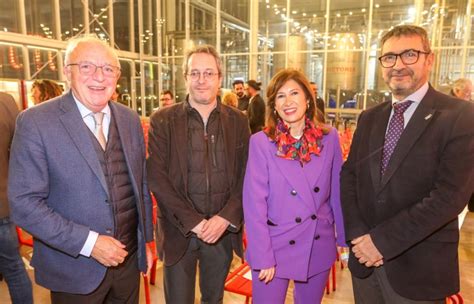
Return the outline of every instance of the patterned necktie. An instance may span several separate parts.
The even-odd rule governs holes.
[[[412,103],[412,101],[407,101],[405,102],[397,103],[393,104],[393,108],[394,112],[390,120],[389,126],[385,138],[382,157],[381,168],[381,177],[385,172],[392,154],[402,133],[404,129],[404,119],[403,114]]]
[[[93,116],[95,124],[94,134],[103,150],[105,151],[106,145],[106,141],[105,136],[103,130],[102,122],[103,122],[104,113],[100,112],[95,112],[97,113],[93,113]]]

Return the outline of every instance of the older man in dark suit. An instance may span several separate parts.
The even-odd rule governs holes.
[[[10,149],[15,127],[15,120],[19,112],[13,97],[5,93],[0,92],[0,272],[4,277],[7,283],[9,290],[11,299],[13,304],[20,303],[32,303],[33,301],[31,282],[25,269],[24,264],[19,252],[17,236],[15,230],[15,226],[11,221],[9,215],[9,205],[7,195],[7,187]]]
[[[112,48],[100,40],[90,36],[71,40],[66,51],[64,72],[72,89],[68,93],[25,111],[18,118],[16,131],[13,141],[10,168],[9,193],[14,221],[31,233],[35,238],[32,262],[37,283],[51,290],[52,303],[138,303],[139,273],[144,272],[151,266],[151,253],[145,243],[152,241],[151,205],[145,179],[145,150],[143,133],[138,115],[132,110],[110,100],[120,74],[118,57]]]
[[[462,211],[473,189],[474,133],[471,122],[474,115],[474,105],[452,98],[434,90],[428,83],[429,73],[434,62],[426,31],[420,27],[408,25],[394,27],[382,37],[382,55],[379,59],[384,79],[392,93],[392,101],[383,103],[364,112],[360,116],[349,156],[341,174],[341,190],[346,237],[352,248],[349,264],[352,275],[356,303],[444,303],[444,297],[459,292],[459,276],[457,250],[459,238],[457,215]]]

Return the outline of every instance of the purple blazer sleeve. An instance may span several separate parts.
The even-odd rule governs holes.
[[[342,151],[340,146],[339,137],[336,130],[332,128],[331,132],[335,139],[332,142],[334,146],[334,151],[332,163],[331,185],[330,204],[333,211],[335,222],[336,237],[337,245],[343,247],[347,247],[345,239],[344,225],[341,205],[340,194],[340,174],[343,162],[342,157]]]
[[[245,223],[247,232],[248,246],[253,250],[247,250],[247,258],[251,264],[253,269],[264,269],[272,267],[276,264],[267,223],[267,199],[269,195],[269,184],[268,155],[265,154],[265,145],[268,145],[268,139],[263,133],[259,132],[250,138],[249,153],[243,191],[243,204]]]

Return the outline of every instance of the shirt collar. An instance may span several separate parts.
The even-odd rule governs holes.
[[[405,99],[401,100],[396,100],[392,93],[392,105],[396,103],[403,102],[409,100],[416,104],[421,102],[422,98],[423,99],[427,92],[429,88],[429,85],[427,81],[424,85],[423,85],[416,91],[412,94],[408,96]]]
[[[72,91],[72,95],[77,106],[80,112],[82,118],[84,118],[92,113],[94,113],[93,112],[82,104],[75,96],[73,92]],[[108,103],[100,112],[104,113],[105,115],[110,117],[110,108]]]

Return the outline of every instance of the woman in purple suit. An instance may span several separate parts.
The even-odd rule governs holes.
[[[345,246],[339,190],[339,174],[342,163],[342,155],[336,130],[325,125],[317,120],[314,98],[308,81],[302,73],[296,70],[286,69],[277,73],[271,81],[267,90],[268,106],[268,115],[267,124],[264,130],[253,135],[250,140],[249,158],[244,184],[243,201],[245,222],[248,240],[247,259],[252,269],[253,303],[284,303],[290,279],[294,281],[294,303],[320,303],[328,276],[337,254],[336,241],[339,246]]]

